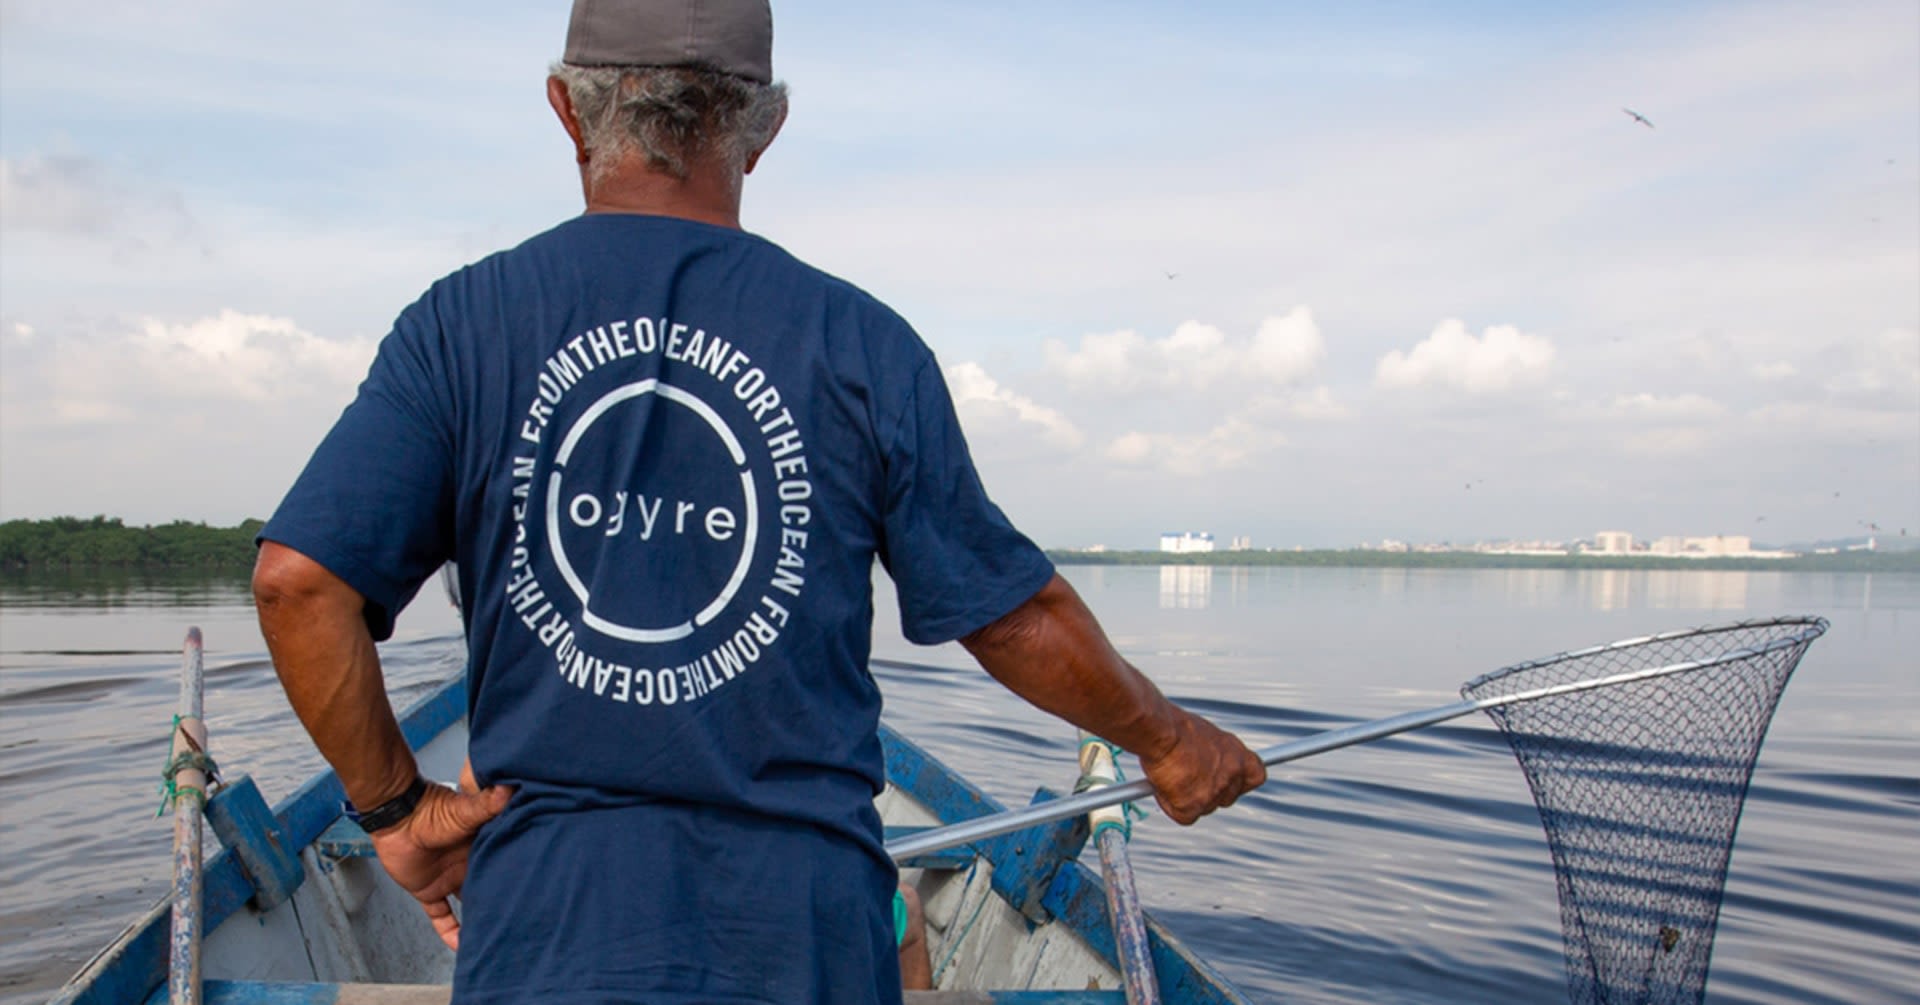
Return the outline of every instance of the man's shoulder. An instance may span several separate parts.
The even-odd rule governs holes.
[[[619,261],[620,256],[604,254],[609,251],[632,249],[671,259],[680,254],[724,253],[746,259],[759,268],[784,273],[794,284],[815,286],[828,297],[899,318],[898,314],[872,293],[850,281],[807,262],[774,241],[753,232],[674,217],[608,213],[583,215],[566,219],[509,247],[490,253],[443,276],[435,285],[498,279],[502,271],[544,266],[586,271],[593,264]]]
[[[479,303],[529,305],[574,292],[604,291],[613,277],[622,288],[630,284],[635,261],[653,263],[663,275],[688,275],[676,264],[717,254],[727,265],[705,273],[709,276],[748,277],[759,291],[769,294],[761,303],[799,309],[797,316],[830,319],[836,329],[856,332],[869,351],[889,346],[916,356],[931,352],[909,321],[869,290],[805,261],[776,242],[752,232],[670,217],[592,213],[572,218],[449,272],[429,286],[412,309],[443,318],[462,316]]]
[[[911,333],[911,326],[906,319],[880,298],[854,282],[805,262],[772,242],[761,239],[764,244],[812,277],[820,286],[829,300],[870,315],[876,320],[896,326]]]

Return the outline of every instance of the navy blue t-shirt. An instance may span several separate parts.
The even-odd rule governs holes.
[[[916,334],[880,302],[748,233],[673,218],[589,214],[444,278],[400,316],[361,388],[262,534],[314,558],[363,594],[375,638],[444,560],[458,562],[470,657],[470,759],[481,782],[518,785],[515,801],[477,840],[465,889],[457,1001],[853,1003],[899,996],[889,902],[894,876],[871,801],[885,780],[876,731],[882,701],[869,671],[872,561],[884,562],[896,586],[906,637],[923,644],[950,640],[991,622],[1038,591],[1053,568],[984,495],[935,359]]]

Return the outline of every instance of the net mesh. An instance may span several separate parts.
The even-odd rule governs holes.
[[[1804,651],[1827,627],[1821,618],[1758,621],[1678,632],[1570,653],[1489,673],[1464,685],[1462,695],[1476,701],[1619,674],[1689,664],[1670,674],[1486,709],[1506,736],[1524,770],[1542,818],[1555,868],[1572,1002],[1578,1003],[1699,1003],[1702,999],[1732,843],[1755,761],[1777,701]]]

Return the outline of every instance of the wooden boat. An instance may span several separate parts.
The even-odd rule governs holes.
[[[421,1005],[447,1002],[453,961],[413,900],[384,874],[359,828],[340,815],[343,793],[332,771],[323,771],[271,810],[250,778],[234,778],[208,801],[205,813],[224,847],[203,869],[202,953],[203,1001],[220,1005]],[[903,879],[915,885],[924,903],[938,991],[908,993],[908,1005],[1116,1005],[1126,1001],[1102,880],[1076,858],[1088,835],[1084,819],[1014,833],[902,862]],[[985,816],[1005,808],[915,745],[882,727],[889,786],[878,802],[890,835]],[[54,1005],[101,1005],[167,1001],[171,895],[154,906],[77,974],[53,999]],[[456,677],[402,714],[402,727],[429,777],[453,778],[465,759],[465,679]],[[1164,1005],[1244,1003],[1247,999],[1163,927],[1146,918],[1148,941]]]

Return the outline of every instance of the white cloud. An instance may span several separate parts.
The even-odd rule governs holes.
[[[223,310],[218,315],[176,325],[147,318],[129,348],[155,363],[165,362],[203,388],[224,389],[230,396],[247,401],[264,401],[323,388],[329,396],[353,386],[364,375],[375,353],[376,341],[367,337],[338,342],[321,338],[297,326],[291,319]]]
[[[1063,375],[1072,386],[1099,386],[1119,391],[1133,390],[1142,378],[1142,367],[1134,361],[1147,355],[1147,342],[1136,332],[1129,330],[1111,333],[1083,335],[1078,351],[1070,351],[1058,340],[1050,340],[1043,346],[1047,369]]]
[[[1352,412],[1336,398],[1329,387],[1319,386],[1297,396],[1293,396],[1277,401],[1275,406],[1286,414],[1306,420],[1332,420],[1348,418]]]
[[[1028,398],[1000,385],[978,363],[962,362],[946,368],[944,372],[957,411],[965,421],[989,423],[1008,420],[1036,427],[1045,443],[1063,450],[1077,449],[1084,441],[1084,435],[1058,411],[1038,404]]]
[[[1728,413],[1726,407],[1716,400],[1697,394],[1662,396],[1642,392],[1637,394],[1616,396],[1608,407],[1609,417],[1614,419],[1668,422],[1679,422],[1716,419]]]
[[[5,379],[8,421],[29,426],[153,420],[155,403],[186,404],[187,413],[238,401],[277,410],[296,400],[344,402],[371,362],[376,342],[368,338],[339,341],[324,340],[285,318],[243,313],[229,309],[212,316],[179,323],[146,318],[132,327],[54,337],[22,322],[12,325]]]
[[[1609,439],[1628,457],[1666,456],[1671,457],[1697,453],[1715,447],[1734,431],[1723,421],[1731,411],[1717,400],[1695,393],[1668,395],[1640,392],[1618,395],[1588,414],[1592,429]]]
[[[1312,375],[1326,354],[1325,341],[1308,308],[1300,306],[1285,315],[1265,318],[1250,339],[1235,340],[1216,327],[1192,320],[1182,323],[1165,339],[1150,340],[1131,330],[1082,336],[1076,350],[1057,340],[1049,340],[1044,347],[1045,367],[1078,389],[1120,394],[1145,389],[1207,391],[1230,384],[1287,386]]]
[[[1746,415],[1749,430],[1755,435],[1780,441],[1792,440],[1808,446],[1823,446],[1876,441],[1915,444],[1916,414],[1910,409],[1879,409],[1803,401],[1791,401],[1766,405],[1749,411]]]
[[[1754,364],[1750,369],[1751,375],[1758,380],[1767,381],[1775,381],[1788,379],[1796,375],[1798,371],[1795,366],[1790,363],[1781,361]]]
[[[1104,451],[1104,455],[1109,459],[1118,463],[1129,465],[1137,465],[1145,463],[1154,453],[1155,445],[1155,438],[1147,434],[1135,431],[1126,433],[1112,441]]]
[[[1852,339],[1839,350],[1850,365],[1827,382],[1828,390],[1844,393],[1894,391],[1911,393],[1920,389],[1920,330],[1889,328],[1876,334]]]
[[[312,448],[350,398],[375,349],[372,337],[339,342],[318,337],[287,318],[226,310],[190,320],[24,321],[0,324],[0,451],[6,470],[0,509],[8,518],[105,511],[136,522],[182,518],[222,521],[267,515]]]
[[[1137,467],[1151,466],[1179,475],[1205,475],[1246,467],[1256,456],[1286,443],[1285,435],[1236,416],[1229,418],[1205,433],[1190,435],[1132,431],[1115,438],[1102,452],[1109,461],[1126,466]]]
[[[1698,453],[1711,447],[1718,441],[1712,430],[1693,428],[1663,428],[1658,430],[1635,433],[1624,438],[1620,444],[1629,456],[1661,455],[1674,456]]]
[[[1550,374],[1556,351],[1549,339],[1527,334],[1512,326],[1492,326],[1477,339],[1459,319],[1446,319],[1408,353],[1393,350],[1379,360],[1375,374],[1376,385],[1386,388],[1444,387],[1476,394],[1498,392],[1541,382]]]
[[[1291,384],[1313,373],[1326,354],[1325,342],[1307,307],[1299,306],[1284,316],[1264,318],[1257,330],[1247,356],[1247,362],[1255,375],[1278,384]]]

